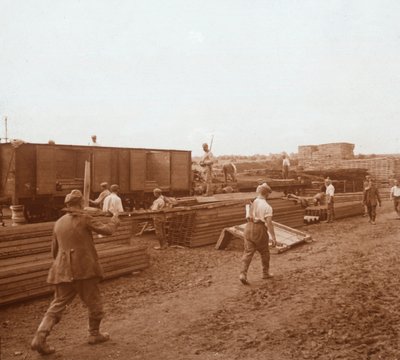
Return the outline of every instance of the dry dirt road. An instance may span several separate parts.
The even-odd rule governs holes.
[[[400,220],[395,219],[391,203],[387,202],[379,209],[377,226],[370,225],[364,217],[341,220],[331,224],[312,225],[306,229],[316,241],[303,245],[283,254],[272,256],[271,267],[275,278],[262,282],[259,257],[255,256],[249,274],[250,286],[243,286],[238,280],[242,243],[235,240],[226,251],[217,251],[210,247],[195,249],[169,249],[162,253],[151,249],[152,266],[144,272],[103,283],[102,288],[105,300],[107,314],[102,327],[110,333],[112,338],[108,343],[92,346],[86,345],[86,311],[77,299],[67,310],[60,324],[56,326],[48,340],[58,351],[45,359],[77,359],[100,360],[110,359],[177,360],[239,359],[266,360],[306,359],[400,359],[400,258],[399,254],[400,234]],[[39,359],[43,357],[29,350],[29,342],[50,300],[41,299],[32,302],[0,309],[1,359]],[[152,238],[143,238],[151,246],[156,243]]]

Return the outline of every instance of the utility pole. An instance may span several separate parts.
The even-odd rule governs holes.
[[[6,115],[5,117],[5,141],[7,144],[8,140],[8,120]]]

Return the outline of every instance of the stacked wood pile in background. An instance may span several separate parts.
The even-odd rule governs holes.
[[[362,215],[364,212],[364,208],[359,200],[354,202],[343,202],[335,205],[334,212],[335,210],[335,219],[340,219],[353,216]],[[312,206],[308,207],[305,211],[305,217],[309,216],[318,217],[319,222],[327,219],[327,205],[322,205],[320,206]]]
[[[53,223],[43,223],[12,227],[0,228],[0,305],[6,304],[50,293],[53,289],[46,282],[47,274],[52,261],[50,250],[52,235]],[[110,236],[104,236],[94,235],[94,239],[99,256],[100,262],[105,272],[105,278],[111,278],[146,268],[150,265],[146,247],[136,247],[128,245],[131,237],[132,222],[130,218],[123,218],[117,232]]]
[[[336,143],[332,144],[299,146],[299,154],[298,158],[299,164],[305,171],[322,171],[326,173],[328,170],[341,169],[364,169],[379,182],[386,182],[392,178],[400,176],[400,160],[398,156],[390,156],[355,158],[353,151],[355,145],[346,143]],[[335,176],[331,179],[341,179]]]

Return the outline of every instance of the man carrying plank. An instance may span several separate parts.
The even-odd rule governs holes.
[[[244,285],[248,285],[247,276],[247,272],[255,252],[259,252],[261,258],[263,271],[263,279],[271,278],[272,276],[269,272],[270,255],[269,250],[269,236],[268,232],[270,233],[273,246],[276,246],[276,238],[272,218],[273,212],[272,207],[268,204],[266,200],[272,191],[270,187],[266,184],[262,184],[257,188],[258,196],[250,206],[248,214],[246,214],[247,222],[244,232],[244,251],[242,259],[242,270],[239,279]]]
[[[110,190],[108,188],[108,183],[106,182],[102,182],[100,185],[102,190],[97,199],[93,200],[89,200],[90,205],[93,205],[102,209],[105,198],[111,194]]]
[[[101,321],[104,315],[103,306],[98,284],[103,275],[103,271],[99,263],[91,231],[104,235],[110,235],[115,232],[119,224],[118,213],[114,213],[108,224],[103,223],[83,211],[83,196],[80,190],[73,190],[65,198],[66,209],[67,213],[56,222],[53,230],[52,253],[54,260],[48,275],[47,282],[55,285],[55,296],[37,330],[30,347],[43,355],[54,353],[55,349],[46,343],[46,339],[55,324],[59,322],[66,307],[78,295],[88,308],[89,318],[89,344],[95,344],[107,341],[110,336],[106,333],[100,333],[99,329]]]

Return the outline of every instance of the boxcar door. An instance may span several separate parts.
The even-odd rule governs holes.
[[[55,147],[51,145],[37,145],[36,150],[37,157],[36,164],[36,193],[39,195],[47,195],[54,194],[56,190],[56,174],[55,151]]]
[[[100,183],[104,182],[108,182],[110,185],[117,182],[117,166],[118,164],[115,160],[115,156],[117,149],[108,149],[94,148],[93,151],[92,180],[92,184],[91,182],[93,192],[100,192],[101,190]],[[115,154],[112,154],[114,150]]]
[[[148,163],[147,165],[149,169],[148,174],[151,174],[151,179],[146,180],[154,180],[158,186],[163,190],[168,191],[170,190],[171,181],[170,174],[170,155],[169,151],[151,151],[147,154],[149,155],[147,159]]]
[[[171,191],[183,191],[190,192],[191,180],[191,152],[175,151],[171,151]]]
[[[134,150],[130,150],[130,191],[143,191],[145,187],[146,175],[146,150],[136,149],[132,149]]]

